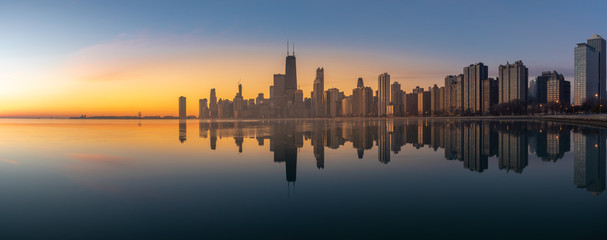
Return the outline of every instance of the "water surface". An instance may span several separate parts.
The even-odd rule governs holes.
[[[1,239],[18,238],[106,239],[111,238],[254,238],[275,239],[298,238],[360,239],[379,238],[556,238],[565,239],[582,238],[603,239],[607,228],[607,199],[605,192],[605,168],[607,131],[603,129],[546,122],[522,121],[456,121],[411,119],[407,120],[288,120],[256,121],[100,120],[38,120],[0,119],[0,235]]]

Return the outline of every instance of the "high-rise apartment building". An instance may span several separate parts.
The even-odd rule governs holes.
[[[481,63],[477,63],[464,68],[463,71],[463,111],[468,111],[471,113],[476,113],[480,112],[482,108],[481,93],[481,80],[488,79],[488,67]]]
[[[579,43],[574,50],[574,105],[580,106],[587,101],[598,101],[600,92],[599,89],[599,54],[595,49],[595,48],[585,43]]]
[[[316,73],[316,77],[313,83],[313,90],[311,98],[312,100],[312,112],[314,117],[324,117],[325,115],[324,109],[325,109],[323,101],[324,87],[324,68],[317,68]]]
[[[498,80],[496,80],[492,78],[487,78],[489,79],[482,80],[482,85],[481,83],[482,89],[482,95],[481,97],[483,101],[482,106],[482,114],[485,115],[492,113],[494,109],[494,107],[498,102]]]
[[[184,96],[180,96],[179,99],[179,119],[186,119],[187,115],[186,114],[186,98]]]
[[[390,102],[390,75],[387,73],[383,73],[378,76],[378,113],[377,111],[378,116],[385,116],[387,113],[387,109],[388,105]]]
[[[565,80],[562,74],[555,71],[550,72],[550,76],[547,80],[547,103],[551,103],[551,102],[563,104],[570,104],[571,90],[571,86],[570,82]]]
[[[498,87],[499,103],[509,103],[516,100],[526,104],[527,99],[528,81],[528,70],[521,60],[517,60],[514,64],[507,63],[506,65],[500,65],[498,69],[499,76],[498,83]]]
[[[199,99],[199,119],[204,119],[209,117],[209,110],[208,105],[206,97],[205,99]]]
[[[209,105],[210,113],[211,118],[217,118],[218,116],[218,105],[215,88],[212,88],[210,91],[210,101]]]
[[[403,112],[403,96],[402,98],[403,93],[401,89],[401,85],[397,82],[395,82],[391,84],[391,97],[390,97],[393,110],[392,114],[395,116],[401,116]]]
[[[598,54],[598,65],[597,69],[598,73],[599,89],[600,89],[599,94],[603,94],[599,97],[604,100],[605,96],[605,92],[607,80],[606,71],[607,64],[606,59],[606,40],[599,35],[595,33],[591,39],[587,39],[587,45],[593,47]]]

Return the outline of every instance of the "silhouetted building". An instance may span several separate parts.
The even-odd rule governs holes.
[[[296,58],[294,52],[294,48],[290,56],[288,50],[287,53],[285,68],[285,74],[284,93],[288,100],[286,101],[294,101],[293,96],[294,98],[294,94],[297,89],[298,85],[297,86],[296,64]]]
[[[414,116],[418,114],[418,98],[417,93],[408,93],[410,94],[404,93],[405,98],[404,96],[405,115],[408,116]]]
[[[209,118],[209,110],[207,102],[207,99],[199,99],[199,119],[202,119]]]
[[[489,114],[494,112],[494,108],[495,106],[498,102],[498,80],[496,80],[492,78],[487,78],[489,79],[482,80],[482,96],[481,98],[483,103],[482,104],[482,114],[485,115]]]
[[[598,81],[600,90],[601,98],[602,100],[604,97],[607,78],[606,73],[607,68],[606,55],[607,55],[606,40],[599,35],[595,33],[591,39],[587,39],[587,44],[595,49],[594,50],[598,55],[598,62],[597,60],[598,68],[594,71],[598,71]]]
[[[187,116],[186,111],[186,98],[184,96],[180,96],[179,99],[179,119],[186,119]]]
[[[314,117],[324,117],[325,115],[325,108],[323,99],[324,97],[324,68],[317,68],[316,73],[316,77],[313,83],[313,89],[311,98],[312,106],[312,113]]]
[[[324,102],[326,107],[325,111],[325,116],[332,117],[336,117],[340,116],[341,105],[341,101],[339,91],[337,88],[332,88],[325,91],[323,101]]]
[[[488,79],[488,67],[481,63],[476,63],[478,64],[473,64],[467,67],[464,67],[463,72],[463,111],[468,111],[471,113],[478,113],[482,110],[481,91],[481,80]]]
[[[210,101],[209,105],[210,113],[211,118],[217,118],[218,116],[218,109],[216,93],[215,88],[212,88],[210,91]]]
[[[428,116],[430,113],[431,95],[429,91],[423,91],[423,89],[417,93],[418,100],[417,98],[418,108],[418,115],[421,116]]]
[[[403,91],[401,90],[401,86],[398,82],[394,82],[391,86],[391,104],[393,109],[392,110],[392,115],[397,116],[402,116],[404,111],[403,110]]]

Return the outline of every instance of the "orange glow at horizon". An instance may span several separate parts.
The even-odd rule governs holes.
[[[144,116],[177,116],[179,95],[187,97],[187,115],[198,115],[198,99],[209,98],[210,88],[216,88],[218,98],[231,99],[235,96],[239,80],[243,85],[243,94],[246,99],[256,98],[259,92],[269,99],[269,87],[272,83],[273,74],[284,73],[285,50],[274,45],[257,45],[253,47],[236,44],[228,45],[211,41],[201,44],[198,40],[184,39],[159,40],[141,36],[129,38],[121,37],[113,41],[85,48],[63,57],[44,67],[28,66],[29,62],[25,60],[10,73],[0,72],[0,78],[8,79],[8,85],[0,89],[0,117],[64,117],[85,115],[90,116],[135,116],[139,111]],[[311,49],[297,49],[297,70],[298,84],[304,92],[304,97],[309,97],[317,66],[325,68],[325,89],[335,87],[350,95],[358,77],[363,77],[366,85],[377,89],[377,75],[388,71],[393,82],[398,81],[407,92],[416,86],[425,87],[441,83],[447,74],[427,71],[421,67],[429,64],[430,59],[417,58],[411,59],[395,56],[380,56],[363,51]],[[24,74],[31,67],[31,73]]]

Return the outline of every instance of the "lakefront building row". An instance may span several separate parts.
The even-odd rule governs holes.
[[[317,68],[312,91],[308,97],[298,88],[294,50],[287,49],[287,54],[284,74],[274,74],[273,83],[269,88],[269,99],[260,92],[256,98],[244,99],[242,92],[242,85],[238,84],[238,91],[233,99],[217,99],[215,89],[211,89],[209,99],[199,99],[199,118],[273,118],[330,117],[437,116],[482,115],[505,114],[518,114],[526,112],[528,105],[549,106],[561,109],[571,107],[571,83],[556,71],[546,71],[530,81],[528,69],[521,60],[498,66],[498,76],[490,77],[488,73],[489,67],[481,62],[464,67],[462,73],[445,76],[444,86],[433,85],[425,89],[418,86],[410,91],[403,90],[398,82],[392,82],[388,73],[381,73],[377,79],[377,87],[375,91],[360,78],[356,79],[356,87],[347,93],[336,88],[325,89],[324,68]],[[606,82],[605,75],[605,39],[595,34],[587,43],[578,43],[574,50],[574,92],[573,107],[601,103],[606,94],[605,89]],[[185,97],[180,97],[179,102],[180,119],[186,118],[186,110]]]

